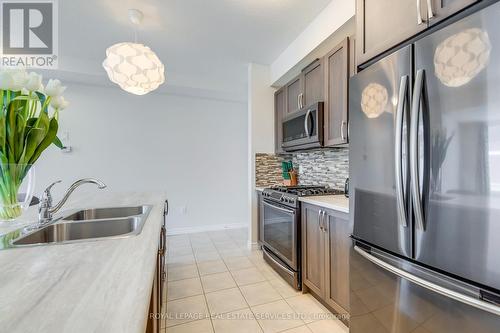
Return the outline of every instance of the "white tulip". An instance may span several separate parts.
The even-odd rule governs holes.
[[[56,97],[62,95],[62,94],[66,88],[65,86],[62,86],[60,81],[56,79],[50,79],[47,84],[44,90],[45,94],[52,97]]]
[[[28,75],[28,79],[26,84],[25,86],[26,90],[31,91],[29,92],[39,91],[42,86],[42,76],[34,72],[30,72]]]
[[[59,110],[62,110],[68,107],[69,106],[69,102],[65,100],[66,99],[62,96],[56,96],[51,99],[51,103],[50,101],[52,107]]]
[[[1,71],[0,72],[0,89],[5,90],[9,90],[12,86],[14,82],[14,80],[10,72],[8,71],[3,70]]]
[[[13,91],[20,91],[26,84],[28,80],[28,76],[27,72],[23,69],[11,69],[13,70],[8,70],[10,73],[13,79],[13,83],[9,89]]]

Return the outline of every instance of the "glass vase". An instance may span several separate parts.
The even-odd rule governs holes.
[[[0,163],[0,221],[10,221],[20,217],[29,206],[33,197],[35,182],[35,173],[34,166],[29,164],[8,164]]]

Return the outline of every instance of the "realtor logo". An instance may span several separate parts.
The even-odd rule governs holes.
[[[1,66],[15,67],[57,68],[57,5],[56,0],[33,0],[29,1],[9,0],[0,0],[1,8],[1,25],[2,29],[1,36]]]

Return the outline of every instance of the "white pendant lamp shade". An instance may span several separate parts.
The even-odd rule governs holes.
[[[110,80],[118,85],[124,90],[130,93],[138,95],[144,95],[158,88],[165,81],[164,70],[164,66],[155,53],[148,47],[142,44],[135,42],[122,42],[110,46],[106,51],[106,58],[102,64],[107,73]],[[138,27],[142,22],[144,15],[139,9],[129,9],[128,12],[130,21],[134,27]],[[136,32],[136,40],[137,38],[137,30]]]
[[[164,66],[154,52],[148,47],[138,43],[123,42],[115,44],[110,47],[106,50],[106,58],[102,64],[107,73],[110,80],[118,85],[124,90],[130,93],[138,95],[144,95],[158,88],[165,81],[164,70]]]

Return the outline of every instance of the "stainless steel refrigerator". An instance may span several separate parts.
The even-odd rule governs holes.
[[[435,333],[460,332],[500,332],[500,3],[497,2],[426,36],[362,70],[350,81],[350,216],[353,229],[353,243],[350,266],[350,333],[401,332]]]

